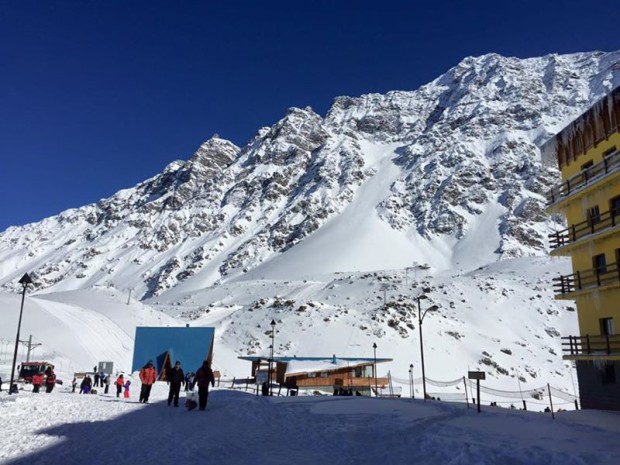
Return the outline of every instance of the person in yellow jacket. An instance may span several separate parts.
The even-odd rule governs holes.
[[[152,361],[150,361],[140,370],[139,377],[141,381],[141,388],[139,402],[142,403],[147,403],[149,398],[150,392],[153,385],[157,378],[157,372],[154,366]]]

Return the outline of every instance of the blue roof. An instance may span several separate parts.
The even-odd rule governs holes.
[[[170,354],[170,361],[173,366],[176,361],[180,361],[184,371],[196,371],[209,356],[212,352],[214,339],[214,328],[210,327],[137,327],[136,330],[132,368],[132,372],[136,371],[143,367],[149,360],[153,361],[159,374],[162,370],[166,353]]]

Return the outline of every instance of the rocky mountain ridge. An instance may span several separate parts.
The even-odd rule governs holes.
[[[494,54],[466,59],[432,82],[416,90],[337,98],[324,119],[309,108],[293,108],[272,127],[260,129],[254,139],[242,148],[216,136],[204,143],[188,161],[173,161],[158,175],[101,201],[28,225],[10,228],[0,234],[0,285],[7,290],[15,290],[18,277],[30,271],[39,289],[62,291],[104,284],[135,291],[144,300],[164,296],[167,291],[181,285],[194,289],[248,276],[259,277],[272,271],[275,260],[286,261],[301,244],[315,244],[315,255],[321,255],[320,241],[329,241],[326,226],[352,238],[364,231],[388,249],[387,240],[400,246],[385,258],[361,261],[366,249],[349,244],[341,248],[342,258],[332,257],[311,270],[287,266],[298,276],[311,272],[360,271],[402,267],[421,262],[437,271],[474,268],[500,259],[547,253],[546,236],[557,220],[544,213],[544,194],[558,174],[553,164],[542,161],[538,145],[620,82],[620,53],[592,53],[525,59],[507,58]],[[486,227],[489,240],[483,244],[470,242]],[[366,227],[371,216],[377,229]]]

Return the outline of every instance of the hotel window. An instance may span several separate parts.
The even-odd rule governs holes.
[[[595,224],[600,222],[600,211],[598,205],[595,206],[587,209],[587,216],[589,224]]]
[[[613,318],[602,318],[601,320],[600,318],[601,335],[606,336],[610,336],[615,335],[615,330]]]
[[[606,272],[606,263],[605,254],[601,254],[594,256],[592,259],[593,264],[593,268],[596,274],[601,274]]]
[[[612,198],[610,201],[610,210],[612,217],[615,217],[620,216],[620,196],[619,196]],[[615,221],[614,224],[616,224]]]

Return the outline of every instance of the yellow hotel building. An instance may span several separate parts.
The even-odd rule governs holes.
[[[543,153],[554,153],[563,179],[549,191],[547,208],[550,213],[562,213],[566,218],[568,227],[549,236],[551,255],[571,256],[572,262],[572,274],[554,278],[554,289],[557,299],[567,299],[576,301],[580,335],[563,335],[563,359],[576,362],[582,408],[607,409],[620,410],[620,336],[616,335],[616,328],[620,322],[620,87],[611,92],[566,127],[543,147]]]

